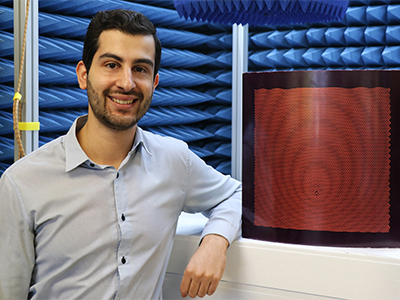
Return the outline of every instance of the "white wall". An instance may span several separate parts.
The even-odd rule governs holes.
[[[319,247],[266,242],[242,238],[234,242],[228,250],[227,259],[227,265],[224,276],[217,291],[211,298],[216,299],[249,299],[253,300],[264,299],[272,300],[279,299],[331,299],[390,300],[400,299],[400,249],[382,249]],[[189,221],[184,224],[180,224],[164,284],[164,299],[181,299],[179,289],[182,275],[187,263],[197,247],[199,240],[199,235],[187,235],[193,226],[192,233],[196,234],[201,230],[201,226],[196,217],[194,221]]]

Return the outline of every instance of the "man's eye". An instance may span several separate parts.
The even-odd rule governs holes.
[[[117,66],[117,64],[113,63],[109,63],[108,62],[107,67],[111,69],[115,69]]]
[[[146,72],[146,69],[141,67],[137,67],[135,68],[136,72],[143,73],[141,72]]]

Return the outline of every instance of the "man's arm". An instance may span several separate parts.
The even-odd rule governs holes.
[[[14,185],[7,175],[3,174],[0,180],[0,266],[0,299],[27,299],[29,290],[32,272],[35,263],[34,244],[34,237],[32,232],[28,225],[26,213],[23,208]]]
[[[242,190],[240,182],[228,176],[223,175],[204,163],[205,162],[190,152],[189,155],[190,160],[188,197],[184,211],[189,212],[201,212],[209,219],[205,225],[202,234],[202,242],[190,260],[184,274],[181,285],[181,292],[182,296],[190,295],[190,297],[210,295],[214,293],[224,272],[226,261],[226,251],[229,245],[240,235],[241,229],[241,220]]]
[[[202,297],[206,295],[212,295],[215,291],[223,275],[226,263],[226,251],[230,243],[223,237],[218,235],[211,234],[204,237],[201,244],[192,257],[189,262],[184,273],[180,288],[182,297],[186,297],[188,295],[192,298],[197,296]]]

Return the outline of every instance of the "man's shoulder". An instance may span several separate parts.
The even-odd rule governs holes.
[[[13,177],[20,176],[24,174],[37,174],[36,176],[50,167],[59,165],[59,161],[65,161],[65,152],[62,143],[64,137],[58,137],[52,141],[48,142],[32,152],[21,158],[15,162],[8,168],[6,170],[4,174],[12,175]]]
[[[145,130],[142,130],[142,134],[143,140],[145,147],[148,147],[151,152],[151,148],[155,148],[159,149],[160,148],[166,150],[178,150],[187,151],[185,150],[189,148],[188,147],[187,143],[179,139],[173,137],[162,135]]]

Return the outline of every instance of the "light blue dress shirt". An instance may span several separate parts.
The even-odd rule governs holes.
[[[241,211],[241,183],[228,176],[224,176],[207,165],[189,150],[185,143],[172,138],[163,137],[138,129],[133,147],[118,169],[110,166],[98,165],[88,158],[77,141],[76,132],[86,123],[86,116],[76,120],[67,134],[47,144],[13,164],[2,176],[0,182],[0,299],[162,299],[162,286],[173,243],[178,218],[181,212],[204,212],[210,218],[203,231],[203,236],[211,233],[222,235],[231,242],[235,239],[240,229]]]

